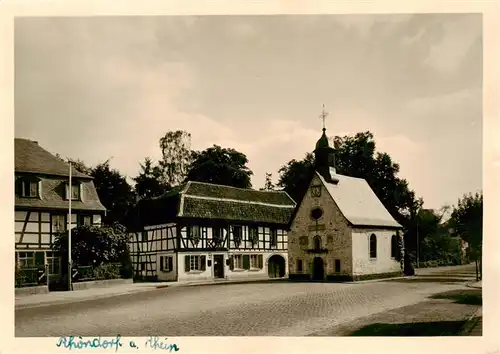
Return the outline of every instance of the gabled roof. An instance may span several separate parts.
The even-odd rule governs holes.
[[[38,143],[27,139],[15,138],[15,173],[32,173],[59,176],[69,176],[69,165],[38,145]],[[78,171],[72,166],[72,177],[91,179],[93,178]]]
[[[380,227],[403,228],[390,214],[368,184],[364,179],[335,174],[335,177],[339,180],[336,184],[327,182],[317,171],[316,173],[324,185],[346,219],[354,226],[367,226]]]
[[[288,224],[295,208],[296,204],[290,196],[284,191],[262,191],[191,181],[171,191],[160,197],[147,200],[143,200],[139,202],[135,212],[139,219],[139,224],[146,225],[160,224],[180,217],[185,218],[220,220],[239,222],[252,222],[278,224],[284,225]]]

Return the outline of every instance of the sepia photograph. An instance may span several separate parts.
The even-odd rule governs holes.
[[[169,337],[438,337],[483,335],[483,15],[479,13],[345,14],[62,16],[15,17],[14,22],[14,234],[14,330],[16,338],[55,337],[54,349],[128,348],[122,337],[145,337],[141,347],[178,352],[179,348]]]

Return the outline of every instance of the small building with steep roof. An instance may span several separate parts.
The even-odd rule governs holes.
[[[51,247],[57,234],[67,230],[67,228],[85,224],[100,225],[106,210],[100,201],[92,177],[84,174],[72,168],[72,187],[69,186],[69,164],[44,149],[35,141],[17,138],[13,141],[15,145],[15,253],[16,266],[21,268],[42,267],[47,263],[50,274],[56,276],[60,275],[60,259],[52,252]],[[70,196],[72,201],[71,223],[68,219]]]
[[[400,257],[400,238],[399,231],[402,227],[394,219],[370,187],[366,180],[338,174],[335,167],[334,149],[329,146],[325,127],[323,133],[315,147],[315,171],[307,191],[297,207],[288,234],[289,279],[315,280],[319,281],[330,280],[355,280],[368,278],[387,277],[401,274]]]
[[[277,277],[285,277],[287,273],[287,229],[296,205],[285,191],[262,191],[191,181],[177,187],[160,197],[139,201],[135,207],[129,211],[130,248],[136,278],[140,278],[170,281],[189,281],[215,279],[241,279]]]

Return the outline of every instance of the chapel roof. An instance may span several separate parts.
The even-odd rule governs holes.
[[[330,147],[329,144],[328,138],[326,135],[326,130],[327,129],[323,128],[323,132],[320,138],[317,142],[316,145],[316,149],[328,148]]]
[[[328,183],[319,172],[315,172],[320,179],[344,216],[353,226],[364,226],[400,228],[402,227],[391,215],[369,185],[365,179],[357,178],[338,174],[334,174],[339,183]]]

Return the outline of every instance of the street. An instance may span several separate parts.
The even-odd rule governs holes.
[[[23,337],[67,336],[71,335],[90,336],[147,336],[151,335],[170,336],[305,336],[364,317],[425,301],[430,296],[438,293],[464,288],[466,283],[474,280],[474,269],[472,265],[451,268],[419,270],[417,277],[373,282],[351,283],[256,283],[168,288],[87,301],[15,310],[15,336]]]

